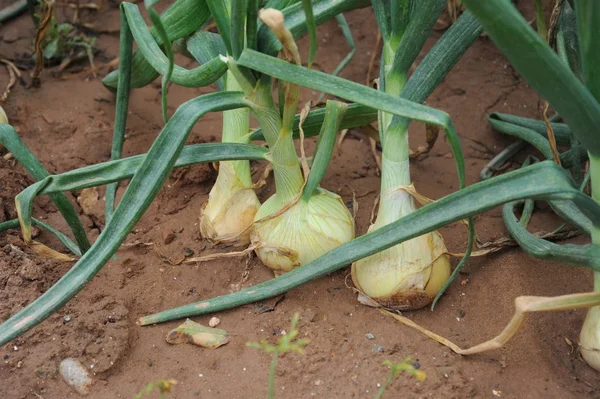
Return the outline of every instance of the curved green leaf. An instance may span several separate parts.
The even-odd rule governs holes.
[[[21,140],[16,132],[10,125],[0,124],[0,142],[12,153],[15,158],[27,171],[35,180],[41,180],[48,176],[49,174],[44,167],[29,150]],[[90,248],[90,244],[83,226],[79,218],[77,213],[67,198],[63,193],[57,193],[49,196],[53,201],[69,226],[77,242],[81,252],[85,252]]]
[[[144,0],[145,7],[163,45],[167,58],[167,63],[168,63],[166,72],[162,76],[161,86],[162,114],[164,123],[168,123],[168,87],[174,68],[174,56],[173,47],[165,28],[161,21],[159,14],[154,10],[153,5],[157,3],[160,0]],[[119,77],[125,76],[119,70]],[[127,23],[126,19],[122,18],[122,22],[126,24]],[[125,24],[121,23],[121,27],[123,28]]]
[[[545,123],[543,121],[529,118],[521,117],[513,115],[495,112],[488,114],[488,120],[491,124],[493,120],[496,120],[523,127],[534,131],[547,138],[547,132]],[[555,134],[557,143],[563,145],[571,145],[571,132],[567,124],[552,122],[551,126]],[[502,131],[504,130],[498,129],[498,130]]]
[[[313,14],[316,26],[320,25],[341,13],[358,8],[366,7],[370,5],[370,0],[345,0],[341,1],[321,0],[312,0]],[[290,30],[295,39],[307,33],[308,29],[302,3],[298,2],[283,9],[282,11],[285,17],[285,27]],[[282,47],[280,42],[269,28],[261,22],[259,23],[258,38],[258,48],[260,52],[271,55],[275,55],[280,51]]]
[[[308,28],[309,41],[309,45],[308,68],[311,68],[316,52],[317,46],[316,29],[316,25],[314,19],[312,4],[312,0],[302,0],[306,23]]]
[[[409,78],[401,94],[402,98],[419,103],[424,102],[454,66],[466,51],[479,36],[482,31],[481,25],[473,15],[468,11],[463,13],[435,44],[419,64],[414,72]]]
[[[142,154],[123,159],[92,165],[56,175],[50,175],[27,188],[17,195],[19,206],[19,213],[25,226],[31,226],[33,201],[36,196],[58,193],[103,185],[131,178],[142,164],[149,154]],[[177,168],[200,163],[234,160],[267,160],[268,149],[256,145],[232,143],[205,143],[185,146],[172,167]]]
[[[600,20],[600,2],[593,0],[578,0],[575,9],[577,21],[581,66],[583,78],[586,86],[597,101],[600,101],[600,32],[597,25]],[[575,125],[570,124],[576,130]],[[580,139],[584,144],[586,142]]]
[[[575,13],[568,2],[563,2],[561,13],[559,17],[557,36],[556,40],[557,52],[561,58],[569,67],[578,78],[581,78],[579,41],[578,37],[576,17]]]
[[[534,257],[554,261],[559,261],[570,265],[587,267],[600,272],[600,247],[593,244],[582,245],[568,244],[559,245],[537,237],[528,232],[524,226],[518,221],[514,214],[514,208],[517,202],[511,202],[503,206],[503,220],[510,234],[513,238],[525,252]]]
[[[319,136],[312,166],[302,193],[302,199],[309,200],[320,183],[325,173],[330,161],[336,141],[337,133],[340,129],[340,124],[344,114],[348,107],[345,103],[327,100],[325,116]]]
[[[77,244],[72,241],[69,237],[59,231],[56,230],[51,226],[47,224],[36,219],[33,219],[33,225],[36,225],[46,230],[57,237],[62,244],[70,251],[77,256],[81,256],[81,252]],[[21,226],[18,219],[13,219],[11,220],[0,223],[0,233],[10,229],[17,229]]]
[[[120,15],[121,28],[120,33],[119,70],[120,80],[121,84],[117,88],[115,112],[115,121],[113,131],[113,135],[111,153],[111,160],[121,159],[127,121],[129,100],[131,82],[133,38],[126,19],[125,13],[121,10]],[[109,221],[113,214],[117,188],[117,184],[111,184],[106,188],[105,199],[105,223]]]
[[[179,107],[169,122],[159,135],[149,151],[147,156],[137,170],[114,213],[113,217],[93,245],[61,279],[40,297],[0,325],[0,346],[38,324],[62,306],[89,282],[115,252],[158,193],[171,170],[193,126],[200,116],[208,112],[232,109],[247,106],[242,93],[231,92],[209,94],[190,100]]]
[[[207,0],[207,4],[209,8],[214,21],[217,26],[219,33],[222,38],[226,48],[229,55],[233,55],[232,46],[232,42],[230,22],[230,10],[228,9],[228,5],[225,0]]]
[[[151,66],[162,75],[166,75],[169,68],[169,61],[150,32],[145,23],[137,6],[131,3],[122,3],[121,7],[124,10],[127,17],[129,27],[138,46],[138,51],[141,52]],[[219,58],[216,58],[194,69],[188,70],[175,65],[173,70],[172,81],[177,84],[186,87],[197,87],[209,85],[222,76],[227,70],[227,66],[224,61]],[[132,82],[132,87],[136,87],[133,81]]]
[[[207,22],[210,17],[210,12],[206,4],[206,0],[177,0],[174,4],[165,11],[161,16],[161,20],[166,29],[168,37],[172,41],[176,40],[191,34]],[[155,80],[160,75],[156,71],[146,60],[142,53],[138,51],[133,55],[132,66],[133,74],[131,84],[131,88],[138,88],[143,87]],[[118,71],[113,71],[104,78],[102,82],[107,88],[114,91],[117,87],[119,78]],[[151,31],[152,36],[161,44],[160,38],[154,27]]]
[[[345,113],[340,125],[340,129],[347,129],[366,125],[377,120],[377,111],[373,108],[360,104],[349,104],[348,110]],[[326,108],[311,111],[303,124],[304,133],[306,137],[314,136],[319,134],[322,125],[326,114]],[[257,128],[250,136],[250,141],[265,140],[263,135],[262,128]],[[293,126],[293,138],[299,138],[299,115],[296,115]]]
[[[600,154],[600,135],[596,134],[600,123],[600,105],[592,95],[571,71],[529,25],[512,3],[504,0],[462,0],[468,9],[477,17],[489,35],[499,48],[533,88],[550,103],[565,121],[582,144],[593,154]]]
[[[394,59],[391,68],[386,77],[386,80],[395,75],[402,76],[405,81],[410,67],[422,49],[425,42],[429,36],[433,27],[442,11],[447,4],[447,0],[421,0],[415,3],[415,9],[413,13],[410,17],[409,23],[396,48],[393,49],[394,53]]]
[[[186,49],[197,62],[201,65],[205,64],[216,58],[220,55],[227,55],[227,51],[223,41],[220,35],[200,29],[186,40]],[[225,86],[225,74],[215,82],[219,90],[223,91]]]
[[[445,130],[454,155],[460,186],[464,188],[464,159],[458,136],[448,114],[438,110],[397,97],[379,91],[344,79],[288,63],[282,60],[262,54],[246,48],[237,62],[242,65],[285,81],[329,93],[344,99],[376,108],[381,111],[411,119],[417,120],[439,126]]]

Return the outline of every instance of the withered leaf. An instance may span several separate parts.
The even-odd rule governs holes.
[[[225,330],[207,327],[188,319],[184,323],[169,332],[166,338],[167,343],[172,344],[178,344],[189,343],[208,348],[214,349],[226,344],[229,342],[228,332]]]

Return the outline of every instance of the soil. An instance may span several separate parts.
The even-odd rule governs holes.
[[[373,309],[359,304],[349,282],[347,268],[293,290],[283,297],[219,313],[220,327],[233,334],[228,344],[215,350],[188,345],[168,345],[164,336],[182,321],[141,328],[134,323],[139,316],[223,294],[273,278],[271,273],[255,258],[230,258],[192,265],[173,266],[161,260],[151,246],[129,246],[123,248],[73,300],[43,323],[0,349],[0,389],[2,398],[74,398],[80,396],[58,376],[58,362],[67,357],[77,358],[94,378],[89,398],[132,398],[146,383],[167,378],[177,379],[171,398],[238,398],[267,396],[268,355],[245,346],[247,341],[273,340],[287,328],[293,312],[301,312],[300,336],[310,340],[305,355],[287,354],[279,360],[276,379],[277,397],[372,398],[387,375],[383,360],[399,361],[408,356],[428,377],[423,383],[403,374],[394,381],[385,397],[444,397],[563,398],[600,397],[600,377],[582,361],[576,348],[585,310],[528,315],[519,334],[502,349],[480,356],[463,357]],[[57,76],[55,68],[44,71],[40,88],[27,88],[28,71],[2,107],[26,144],[52,174],[109,160],[115,98],[99,82],[108,69],[104,68],[96,78],[83,72],[89,67],[84,61]],[[520,295],[558,295],[591,290],[591,272],[557,263],[531,258],[513,247],[482,258],[472,258],[434,311],[404,312],[407,317],[464,347],[483,342],[500,332],[514,312],[514,298]],[[460,135],[466,159],[468,184],[479,182],[479,172],[489,159],[512,141],[489,128],[485,117],[492,110],[539,118],[542,103],[488,39],[481,36],[427,102],[449,113]],[[126,242],[152,243],[164,255],[175,260],[191,249],[197,256],[214,252],[199,236],[197,215],[217,175],[209,165],[198,165],[175,171],[140,222],[135,227]],[[50,287],[72,264],[39,258],[24,245],[16,229],[0,235],[0,319],[5,320]],[[322,185],[350,202],[354,191],[358,199],[357,234],[365,234],[380,182],[368,142],[358,132],[351,132],[333,158]],[[162,126],[159,97],[160,85],[156,82],[132,93],[124,156],[146,152]],[[427,197],[439,198],[459,188],[448,144],[441,138],[429,154],[410,164],[416,188]],[[363,83],[376,40],[375,22],[370,10],[359,10],[346,14],[357,46],[356,56],[341,76]],[[0,54],[25,68],[29,63],[34,28],[26,15],[0,26]],[[0,158],[0,222],[15,217],[13,197],[32,181],[16,162]],[[349,50],[334,21],[320,27],[317,67],[330,72]],[[506,236],[499,208],[476,218],[477,232],[484,241]],[[188,142],[218,141],[221,115],[213,112],[202,119],[194,129]],[[100,34],[97,41],[96,65],[103,65],[118,56],[118,34]],[[64,222],[49,198],[38,198],[33,215],[67,232]],[[99,201],[81,217],[93,240],[103,226],[103,188],[99,189]],[[105,29],[118,28],[118,9],[114,2],[106,2],[102,10],[86,18]],[[466,247],[466,230],[459,224],[441,229],[450,250],[457,252]],[[171,112],[186,99],[213,91],[212,87],[193,89],[171,86],[169,93]],[[540,204],[530,228],[549,230],[560,223]],[[425,128],[416,122],[411,129],[412,147],[423,145]],[[42,230],[36,239],[57,249],[63,248],[56,239]],[[262,201],[272,194],[272,181],[258,192]],[[442,35],[436,30],[426,44],[426,50]],[[318,93],[303,90],[303,100],[316,99]],[[525,14],[531,16],[531,2],[520,2]],[[0,72],[0,88],[9,80],[4,68]],[[206,326],[211,316],[193,318]],[[300,41],[301,54],[307,54],[307,41]],[[78,192],[67,194],[77,206]],[[193,66],[192,62],[177,58],[180,65]],[[578,236],[573,242],[584,243],[586,239]],[[257,175],[265,165],[256,164]]]

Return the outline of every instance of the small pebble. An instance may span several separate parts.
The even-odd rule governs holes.
[[[167,245],[171,243],[175,240],[176,236],[174,232],[170,232],[165,236],[164,237],[163,241],[165,245]]]
[[[209,323],[208,323],[210,327],[215,327],[219,325],[220,323],[220,319],[216,317],[212,317],[209,321]]]
[[[321,380],[317,380],[313,383],[317,386],[318,386],[322,384],[322,381]]]
[[[65,382],[81,395],[87,395],[90,391],[90,386],[92,381],[86,369],[76,360],[72,358],[67,358],[60,362],[59,368],[59,372]]]
[[[184,254],[186,257],[190,257],[194,255],[194,251],[191,249],[187,247],[186,246],[183,250]]]
[[[371,340],[375,339],[375,337],[372,333],[368,333],[366,334],[365,335],[366,339]]]
[[[66,323],[70,322],[72,319],[73,318],[69,315],[65,315],[63,318],[63,322]]]

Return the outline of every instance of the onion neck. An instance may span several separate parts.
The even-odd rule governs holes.
[[[591,178],[591,188],[592,198],[598,203],[600,203],[600,156],[594,155],[589,153],[590,168]],[[593,226],[592,229],[592,243],[600,246],[600,228]],[[594,292],[600,292],[600,272],[594,271]]]
[[[409,157],[408,131],[407,126],[395,125],[390,129],[385,132],[385,144],[383,148],[382,159],[382,168],[380,201],[376,227],[381,227],[400,219],[415,210],[414,201],[411,195],[407,192],[398,188],[402,186],[409,186],[411,183]]]
[[[415,210],[414,201],[411,195],[403,190],[397,190],[402,186],[407,186],[411,185],[409,158],[408,121],[401,119],[394,119],[392,114],[386,113],[380,113],[380,127],[383,151],[382,156],[381,186],[379,210],[377,220],[374,227],[378,228],[398,220]],[[404,74],[399,71],[391,71],[397,45],[391,42],[386,42],[383,49],[383,59],[385,79],[384,90],[389,95],[400,96],[406,79]]]
[[[249,130],[250,109],[246,108],[238,108],[240,109],[229,110],[223,112],[222,142],[239,143],[247,143],[247,137]],[[227,163],[231,165],[235,174],[244,187],[251,187],[253,183],[252,184],[250,165],[249,161],[244,160],[242,161],[225,161],[222,163]],[[232,72],[228,70],[225,85],[225,91],[241,91],[242,89]]]
[[[279,207],[287,204],[300,194],[304,182],[293,141],[291,129],[283,126],[281,117],[278,110],[273,101],[271,85],[259,82],[248,98],[251,103],[251,108],[263,131],[265,138],[270,149],[271,161],[274,173],[276,189],[276,198]]]
[[[593,368],[600,371],[600,356],[598,351],[600,350],[600,306],[596,306],[589,309],[583,324],[580,336],[581,350],[582,358]],[[591,180],[592,197],[595,201],[600,203],[600,157],[594,155],[589,153]],[[594,226],[592,228],[592,243],[596,245],[600,245],[600,229]],[[595,271],[594,274],[594,292],[600,292],[600,273]]]

